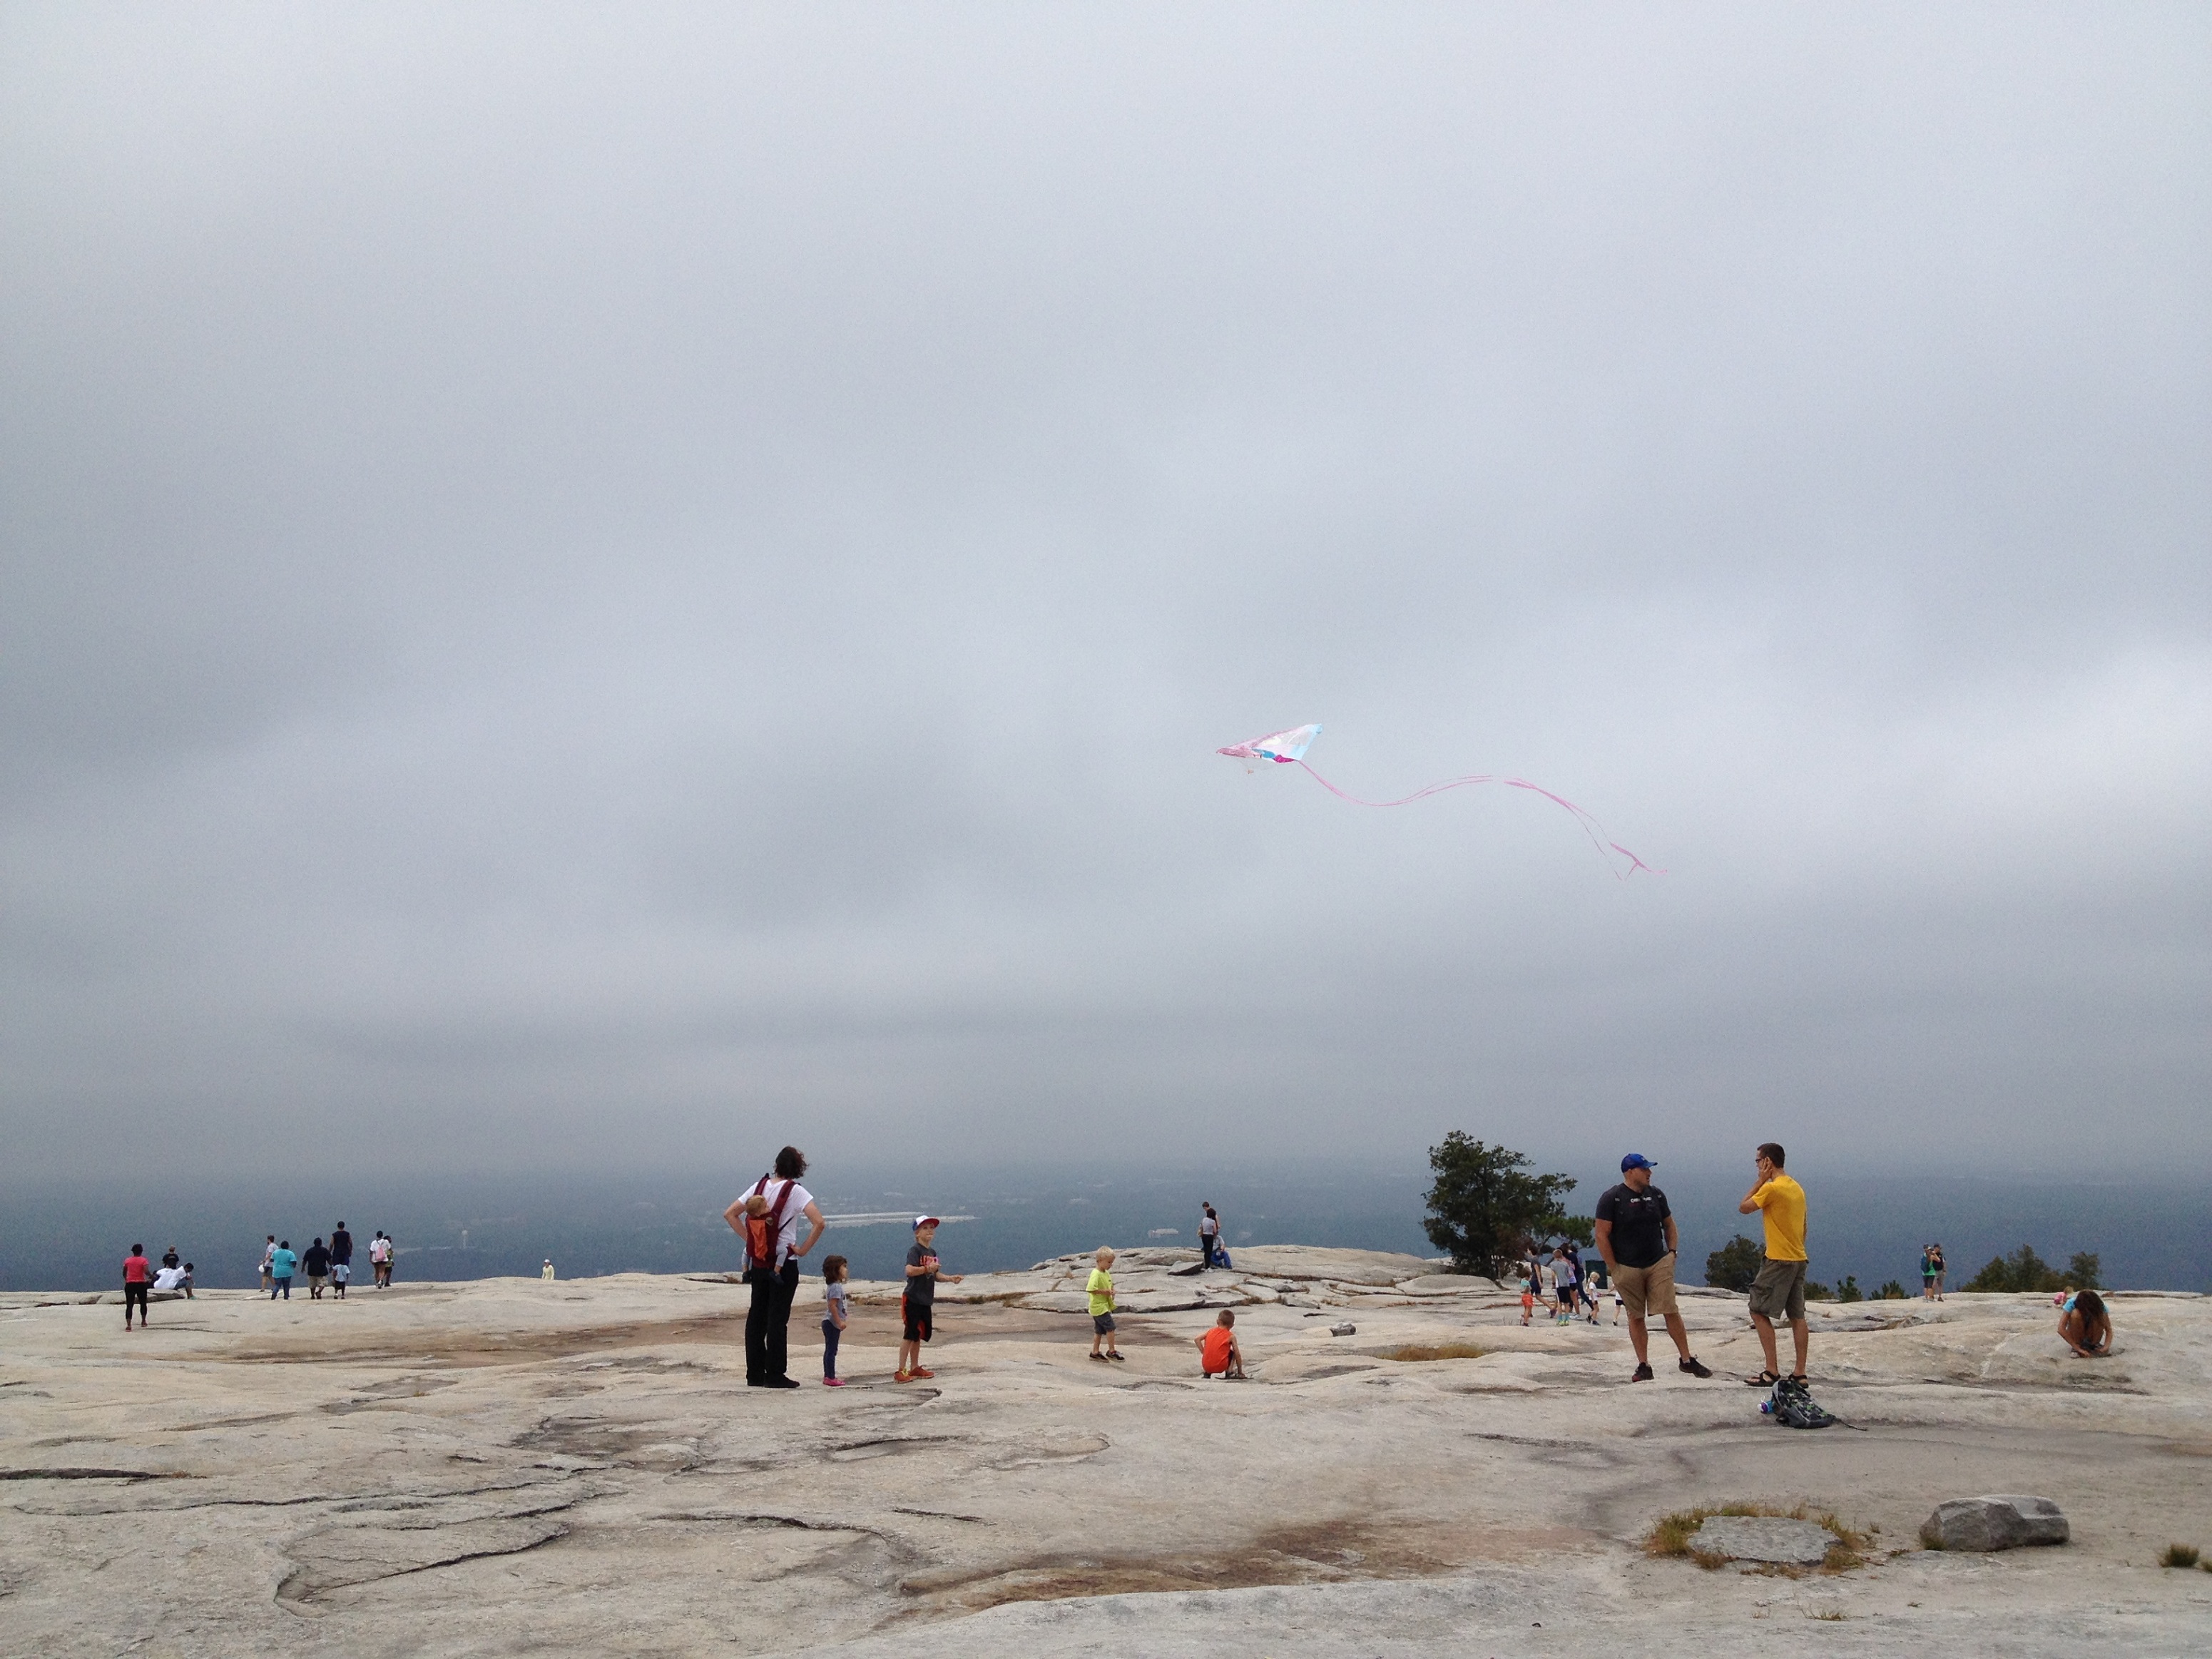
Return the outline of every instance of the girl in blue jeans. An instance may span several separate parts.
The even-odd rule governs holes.
[[[836,1376],[836,1359],[841,1336],[849,1320],[849,1302],[847,1286],[848,1261],[841,1255],[830,1255],[824,1260],[825,1294],[825,1316],[822,1322],[824,1343],[823,1364],[825,1386],[844,1387],[842,1380]]]

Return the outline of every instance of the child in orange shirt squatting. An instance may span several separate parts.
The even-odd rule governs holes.
[[[933,1243],[941,1218],[922,1215],[915,1223],[915,1241],[907,1254],[905,1290],[902,1298],[902,1334],[895,1382],[933,1378],[934,1373],[921,1366],[921,1346],[933,1335],[933,1297],[939,1281],[960,1283],[961,1275],[940,1275],[940,1262]]]
[[[1241,1348],[1233,1333],[1234,1310],[1224,1310],[1218,1314],[1215,1327],[1194,1340],[1200,1352],[1203,1375],[1208,1377],[1219,1376],[1225,1380],[1246,1380]]]

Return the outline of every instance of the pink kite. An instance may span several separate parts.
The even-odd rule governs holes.
[[[1350,803],[1371,807],[1395,807],[1463,786],[1488,783],[1532,792],[1553,802],[1572,815],[1619,879],[1641,868],[1648,873],[1662,874],[1615,841],[1593,815],[1574,803],[1527,780],[1489,775],[1469,775],[1436,782],[1395,800],[1370,801],[1349,794],[1322,776],[1304,761],[1304,753],[1322,728],[1317,724],[1309,724],[1218,749],[1218,754],[1250,763],[1260,761],[1299,766],[1330,793]],[[1627,861],[1625,868],[1615,862],[1613,853]]]

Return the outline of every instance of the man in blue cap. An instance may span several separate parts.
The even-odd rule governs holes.
[[[1664,1194],[1650,1182],[1654,1164],[1641,1153],[1632,1153],[1621,1159],[1622,1182],[1602,1194],[1595,1206],[1595,1238],[1628,1314],[1629,1333],[1638,1361],[1632,1382],[1654,1380],[1648,1358],[1647,1314],[1656,1313],[1662,1318],[1680,1355],[1680,1370],[1703,1379],[1712,1375],[1691,1352],[1686,1328],[1677,1305],[1674,1285],[1677,1228]]]

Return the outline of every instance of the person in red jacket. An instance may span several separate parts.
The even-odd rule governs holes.
[[[143,1244],[135,1243],[123,1265],[123,1276],[125,1297],[125,1329],[131,1329],[133,1307],[137,1310],[141,1328],[148,1322],[149,1313],[149,1293],[151,1278],[151,1264],[144,1255]]]

